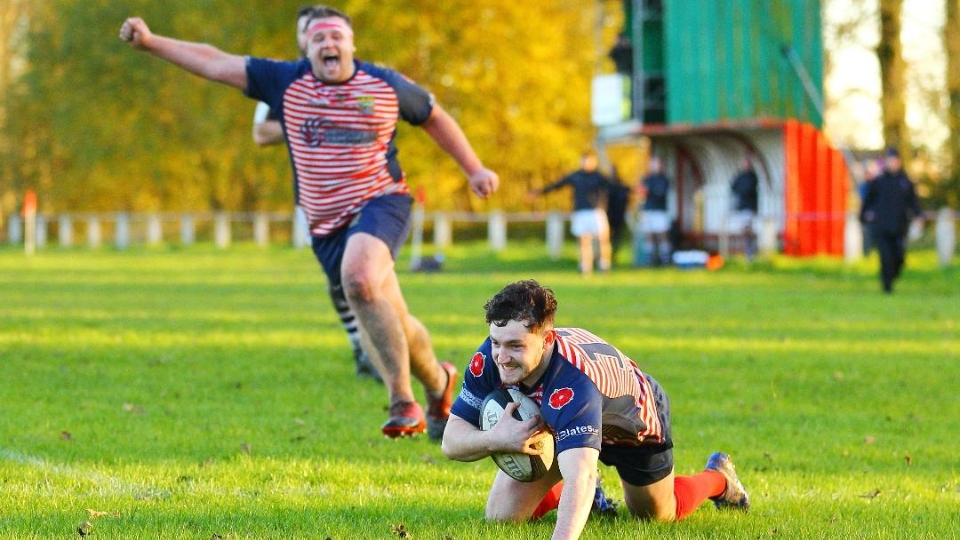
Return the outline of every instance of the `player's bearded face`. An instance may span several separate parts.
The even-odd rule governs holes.
[[[545,367],[543,360],[544,353],[546,346],[544,337],[532,332],[520,321],[510,320],[505,326],[490,325],[490,334],[493,358],[497,365],[502,382],[508,385],[514,385],[522,382],[535,383]]]
[[[352,30],[345,20],[335,17],[316,19],[309,22],[307,30],[307,56],[311,63],[314,75],[323,82],[332,83],[339,83],[348,80],[353,74],[354,69],[353,56],[355,49]]]

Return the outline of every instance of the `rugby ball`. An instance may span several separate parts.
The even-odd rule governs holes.
[[[529,455],[521,453],[496,453],[490,456],[500,469],[516,480],[523,482],[531,482],[541,478],[552,468],[555,457],[555,439],[551,436],[543,439],[539,444],[543,451],[540,455]],[[512,415],[517,420],[526,420],[540,414],[539,406],[531,399],[516,389],[500,388],[492,392],[485,398],[481,407],[481,429],[487,431],[497,424],[504,413],[506,406],[513,401],[521,404]]]

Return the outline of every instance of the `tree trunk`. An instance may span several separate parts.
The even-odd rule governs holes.
[[[903,0],[880,0],[880,41],[876,49],[880,67],[882,88],[881,103],[884,139],[887,145],[899,149],[905,164],[909,161],[911,147],[906,122],[905,91],[905,62],[902,54],[901,31],[901,17]]]
[[[14,31],[21,15],[22,2],[0,0],[0,230],[6,221],[7,214],[15,213],[17,209],[9,201],[20,201],[21,192],[14,185],[13,168],[10,156],[12,140],[8,127],[9,121],[9,92],[12,84],[13,66],[19,50]]]
[[[946,76],[947,94],[949,99],[948,122],[949,132],[947,146],[951,167],[945,186],[946,203],[953,208],[957,208],[960,203],[960,0],[945,0],[945,8],[944,43],[947,57],[946,68]]]

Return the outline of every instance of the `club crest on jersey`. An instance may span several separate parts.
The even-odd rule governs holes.
[[[366,115],[370,115],[374,114],[375,106],[375,98],[368,96],[360,96],[357,100],[358,106],[360,113]]]
[[[562,408],[572,400],[574,396],[574,390],[568,387],[557,389],[550,395],[548,402],[551,408],[558,410]]]
[[[483,373],[485,362],[485,357],[482,353],[478,352],[473,356],[469,365],[469,370],[471,374],[475,377],[480,377]]]

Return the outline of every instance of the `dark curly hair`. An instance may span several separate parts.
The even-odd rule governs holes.
[[[531,279],[519,281],[506,286],[485,304],[486,316],[486,322],[494,324],[499,327],[505,326],[511,320],[523,322],[531,332],[541,334],[545,331],[553,328],[557,306],[557,301],[552,290]]]

